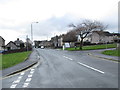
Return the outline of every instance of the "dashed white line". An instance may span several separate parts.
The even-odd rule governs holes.
[[[17,84],[19,83],[23,76],[22,75],[26,74],[23,72],[21,73],[20,74],[20,75],[17,80],[14,81],[10,87],[11,88],[16,88]]]
[[[18,78],[19,80],[24,76],[19,76]]]
[[[85,64],[78,62],[77,63],[88,68],[98,72],[103,74],[106,73],[102,71],[94,68]]]
[[[32,75],[28,75],[29,78],[33,76]]]
[[[35,72],[33,71],[29,72],[32,74]]]
[[[29,73],[27,80],[26,78],[25,82],[22,87],[24,88],[28,87],[29,84],[32,79],[32,74],[34,73],[35,69],[31,69],[30,74]]]
[[[27,80],[26,78],[25,82],[22,87],[26,88],[24,87],[28,87],[29,84],[32,79],[32,76],[35,70],[34,68],[30,70],[30,75],[29,73]],[[22,78],[25,73],[26,72],[21,72],[20,75],[17,80],[14,81],[10,87],[11,88],[16,88],[16,87]]]
[[[72,60],[74,59],[64,56],[63,57],[68,59],[70,60]]]
[[[31,69],[31,71],[34,71],[36,69]]]
[[[20,79],[13,82],[14,83],[19,83],[20,81]]]
[[[12,84],[10,88],[14,88],[18,85],[17,84],[13,84],[13,86]]]
[[[25,82],[30,82],[31,80],[31,78],[27,78]]]
[[[24,83],[23,88],[28,87],[29,83]]]

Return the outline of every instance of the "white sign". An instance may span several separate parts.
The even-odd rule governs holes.
[[[65,48],[69,48],[70,46],[70,44],[69,43],[65,43]]]

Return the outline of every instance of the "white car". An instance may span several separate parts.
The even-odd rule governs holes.
[[[44,49],[44,46],[41,46],[41,49]]]

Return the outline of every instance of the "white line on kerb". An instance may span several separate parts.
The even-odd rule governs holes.
[[[103,74],[106,73],[102,71],[94,68],[85,64],[78,62],[77,63],[88,68],[98,72]]]
[[[70,60],[74,60],[68,57],[64,56],[62,57],[66,58]]]

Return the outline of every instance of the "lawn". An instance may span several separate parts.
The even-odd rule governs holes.
[[[2,55],[2,69],[3,69],[13,66],[22,62],[26,59],[31,52],[32,51],[27,51],[29,52],[22,52],[9,54]]]
[[[115,48],[116,46],[116,44],[106,44],[108,45],[104,44],[102,45],[95,45],[87,46],[83,46],[83,50],[91,50],[102,49],[111,48]],[[66,48],[65,50],[73,51],[80,50],[78,46],[75,50],[75,48]]]
[[[0,54],[0,71],[2,68],[2,54]]]
[[[103,51],[102,54],[114,56],[120,56],[120,50],[105,50],[107,51]]]

